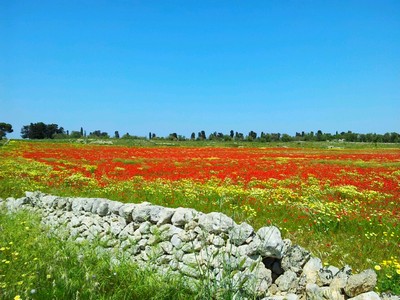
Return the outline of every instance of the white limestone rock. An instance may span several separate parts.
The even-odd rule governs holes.
[[[198,223],[201,228],[205,231],[212,233],[218,234],[224,232],[224,233],[228,233],[236,224],[233,220],[224,214],[216,212],[212,212],[204,215],[200,215]]]
[[[366,293],[372,291],[376,285],[377,281],[377,276],[375,272],[371,269],[368,269],[358,274],[352,275],[348,278],[347,283],[344,289],[345,293],[350,297],[354,297],[363,293]]]
[[[229,238],[233,245],[239,246],[246,242],[246,241],[254,232],[254,231],[253,227],[248,224],[244,222],[239,225],[233,227],[232,229],[229,233]]]
[[[253,240],[248,246],[246,250],[247,252],[246,254],[250,256],[253,255],[258,254],[265,257],[278,258],[278,259],[282,258],[285,248],[284,243],[281,237],[281,234],[278,228],[274,226],[267,227],[263,227],[258,230],[256,235]]]
[[[365,293],[357,295],[357,296],[350,298],[347,299],[349,300],[379,300],[381,299],[379,295],[376,293],[372,291]]]

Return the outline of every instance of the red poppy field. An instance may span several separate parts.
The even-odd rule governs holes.
[[[39,142],[23,142],[13,141],[1,151],[0,166],[1,197],[17,196],[26,190],[36,190],[61,195],[103,197],[125,202],[139,202],[146,201],[171,207],[184,206],[203,211],[220,211],[232,217],[238,222],[246,221],[256,228],[270,224],[278,226],[284,236],[310,250],[327,262],[338,265],[349,264],[358,269],[369,267],[399,258],[400,241],[400,149],[376,149],[372,148],[354,149],[261,148],[195,147],[136,147]],[[400,267],[395,265],[392,270],[399,271]]]

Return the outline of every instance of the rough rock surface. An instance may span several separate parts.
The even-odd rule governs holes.
[[[381,299],[377,293],[371,291],[371,292],[364,293],[352,298],[347,299],[349,300],[379,300]]]
[[[352,275],[348,277],[347,283],[344,289],[345,293],[350,297],[354,297],[360,294],[372,291],[376,284],[377,280],[377,276],[375,272],[371,269],[368,269],[358,274]]]

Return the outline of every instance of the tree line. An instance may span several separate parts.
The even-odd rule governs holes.
[[[172,133],[165,137],[158,137],[154,132],[149,132],[148,137],[137,136],[127,133],[121,136],[117,130],[112,137],[106,132],[99,130],[87,133],[82,127],[78,130],[70,132],[57,124],[46,124],[42,122],[38,122],[23,126],[21,130],[21,137],[24,139],[77,139],[81,138],[98,139],[107,139],[111,138],[118,139],[138,139],[161,140],[173,140],[177,141],[194,140],[200,141],[204,140],[219,141],[239,141],[276,142],[307,141],[336,141],[376,143],[400,143],[400,134],[395,132],[390,132],[383,134],[369,133],[365,134],[355,133],[351,131],[343,132],[335,132],[335,134],[325,133],[320,130],[307,132],[297,132],[292,136],[286,133],[270,133],[250,131],[246,134],[232,130],[228,133],[216,132],[211,132],[208,136],[204,130],[195,133],[193,131],[189,138],[176,133]],[[0,122],[0,140],[7,135],[5,134],[13,132],[12,125],[4,122]]]
[[[364,134],[357,133],[350,131],[337,133],[337,130],[335,134],[321,132],[321,130],[308,132],[300,131],[302,132],[296,132],[294,136],[292,136],[286,133],[269,133],[261,132],[259,135],[256,131],[251,131],[246,135],[240,132],[231,130],[228,135],[220,132],[212,132],[207,137],[205,131],[198,132],[197,135],[193,132],[189,140],[204,140],[227,141],[246,141],[269,142],[316,141],[360,142],[373,143],[400,143],[400,134],[395,132],[390,132],[383,134],[370,133]],[[172,140],[187,140],[189,139],[175,133],[172,133],[166,138]]]

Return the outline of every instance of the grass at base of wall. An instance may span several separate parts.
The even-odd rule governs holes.
[[[197,300],[220,299],[224,300],[239,299],[257,299],[254,293],[239,290],[231,284],[229,276],[223,278],[220,284],[208,278],[207,273],[196,283],[176,274],[161,275],[148,268],[137,265],[117,251],[112,254],[100,251],[97,242],[77,243],[63,239],[51,233],[51,229],[41,225],[39,217],[35,213],[23,210],[8,214],[6,209],[0,205],[0,299],[12,299],[16,300],[27,299],[37,300],[46,299],[69,299],[73,300],[92,299],[116,300],[123,299],[189,299]]]
[[[234,299],[237,292],[226,280],[225,286],[218,286],[206,278],[198,285],[198,290],[193,291],[186,288],[185,279],[174,276],[161,276],[153,271],[141,268],[125,258],[118,257],[120,264],[115,264],[113,258],[109,255],[99,253],[96,249],[96,243],[79,244],[57,238],[47,229],[40,225],[40,219],[31,212],[21,211],[11,214],[7,214],[5,209],[0,205],[0,299]],[[382,292],[390,291],[395,294],[400,295],[400,265],[397,257],[392,257],[375,266],[378,276],[378,282],[377,291]],[[249,299],[253,299],[255,295],[246,295]]]
[[[40,224],[39,219],[30,213],[23,211],[11,214],[6,214],[3,208],[0,212],[0,299],[193,299],[198,297],[184,287],[182,278],[163,277],[150,271],[143,270],[131,262],[122,260],[120,264],[113,264],[110,255],[96,253],[94,245],[80,245],[71,242],[63,241],[51,235],[49,230],[44,229]]]

